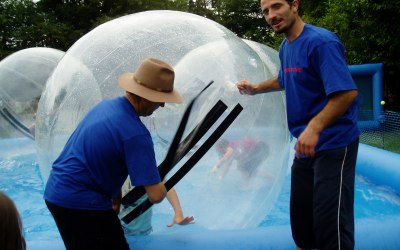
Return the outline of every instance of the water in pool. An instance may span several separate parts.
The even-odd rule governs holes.
[[[60,237],[54,222],[43,201],[42,197],[44,188],[36,158],[35,149],[33,143],[22,143],[16,152],[5,155],[0,152],[0,189],[10,196],[16,204],[21,214],[24,226],[24,230],[25,236],[28,241],[37,240],[52,240]],[[400,197],[395,194],[390,188],[374,185],[362,176],[356,176],[355,211],[355,216],[356,220],[371,217],[376,219],[383,215],[400,215]],[[287,176],[279,197],[275,205],[259,226],[264,227],[289,224],[289,200],[290,178],[291,177]],[[169,218],[162,218],[154,217],[153,222],[154,230],[153,234],[165,230],[165,225],[169,223]],[[192,215],[196,218],[196,214]],[[179,230],[187,230],[183,228]]]

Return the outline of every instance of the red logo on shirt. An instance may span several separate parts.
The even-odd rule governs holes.
[[[302,68],[285,68],[284,70],[284,74],[285,73],[293,72],[298,73],[302,72]]]

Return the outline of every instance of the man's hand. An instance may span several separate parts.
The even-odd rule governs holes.
[[[339,117],[345,113],[356,98],[358,94],[358,90],[351,90],[347,91],[342,91],[336,92],[330,96],[328,101],[324,108],[315,116],[310,121],[305,129],[300,135],[297,142],[296,147],[296,157],[298,158],[302,155],[307,156],[314,157],[315,153],[315,148],[318,142],[320,134],[322,131],[336,121]]]
[[[315,148],[318,142],[319,138],[319,132],[315,131],[309,126],[307,126],[305,130],[302,132],[298,138],[296,145],[296,158],[300,158],[301,156],[314,157],[315,155]]]
[[[249,81],[245,80],[242,80],[238,82],[237,81],[236,85],[238,89],[241,94],[254,95],[255,93],[254,85],[252,85]]]
[[[119,214],[122,200],[122,193],[119,193],[117,197],[112,199],[112,209],[118,214]]]

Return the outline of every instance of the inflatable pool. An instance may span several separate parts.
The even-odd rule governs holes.
[[[356,249],[400,249],[400,195],[399,183],[400,170],[399,165],[400,155],[376,148],[361,144],[359,150],[359,157],[357,165],[355,214],[356,220],[355,236],[356,240]],[[279,198],[268,219],[261,225],[255,228],[226,230],[208,230],[199,226],[200,223],[187,226],[176,226],[172,228],[165,229],[170,217],[166,220],[155,218],[153,222],[154,232],[146,236],[131,236],[127,238],[132,249],[294,249],[288,218],[288,202],[289,176],[286,176],[286,181]],[[42,197],[43,186],[38,167],[34,162],[36,157],[32,141],[26,138],[12,139],[18,150],[6,155],[0,154],[0,188],[13,198],[22,215],[28,249],[33,250],[52,249],[56,250],[65,248],[50,215],[44,206]],[[4,140],[0,140],[0,144],[3,150]],[[12,145],[8,141],[8,146]],[[213,204],[209,204],[211,209]]]

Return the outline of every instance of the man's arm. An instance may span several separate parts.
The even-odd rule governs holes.
[[[149,201],[154,204],[155,203],[159,203],[166,197],[167,193],[166,187],[165,186],[163,182],[159,182],[159,183],[151,185],[144,186],[144,188],[148,196]]]
[[[240,93],[243,94],[253,95],[263,93],[278,91],[282,89],[279,84],[278,80],[278,76],[276,76],[268,80],[266,80],[256,84],[250,84],[252,83],[246,80],[242,80],[236,83],[237,88],[238,88]]]
[[[318,142],[320,133],[326,128],[333,123],[342,115],[345,113],[356,98],[358,94],[358,90],[352,90],[348,91],[342,91],[334,93],[329,99],[329,100],[325,107],[310,121],[305,129],[298,138],[296,146],[296,157],[299,158],[301,154],[307,156],[313,157],[315,154],[315,147]]]

